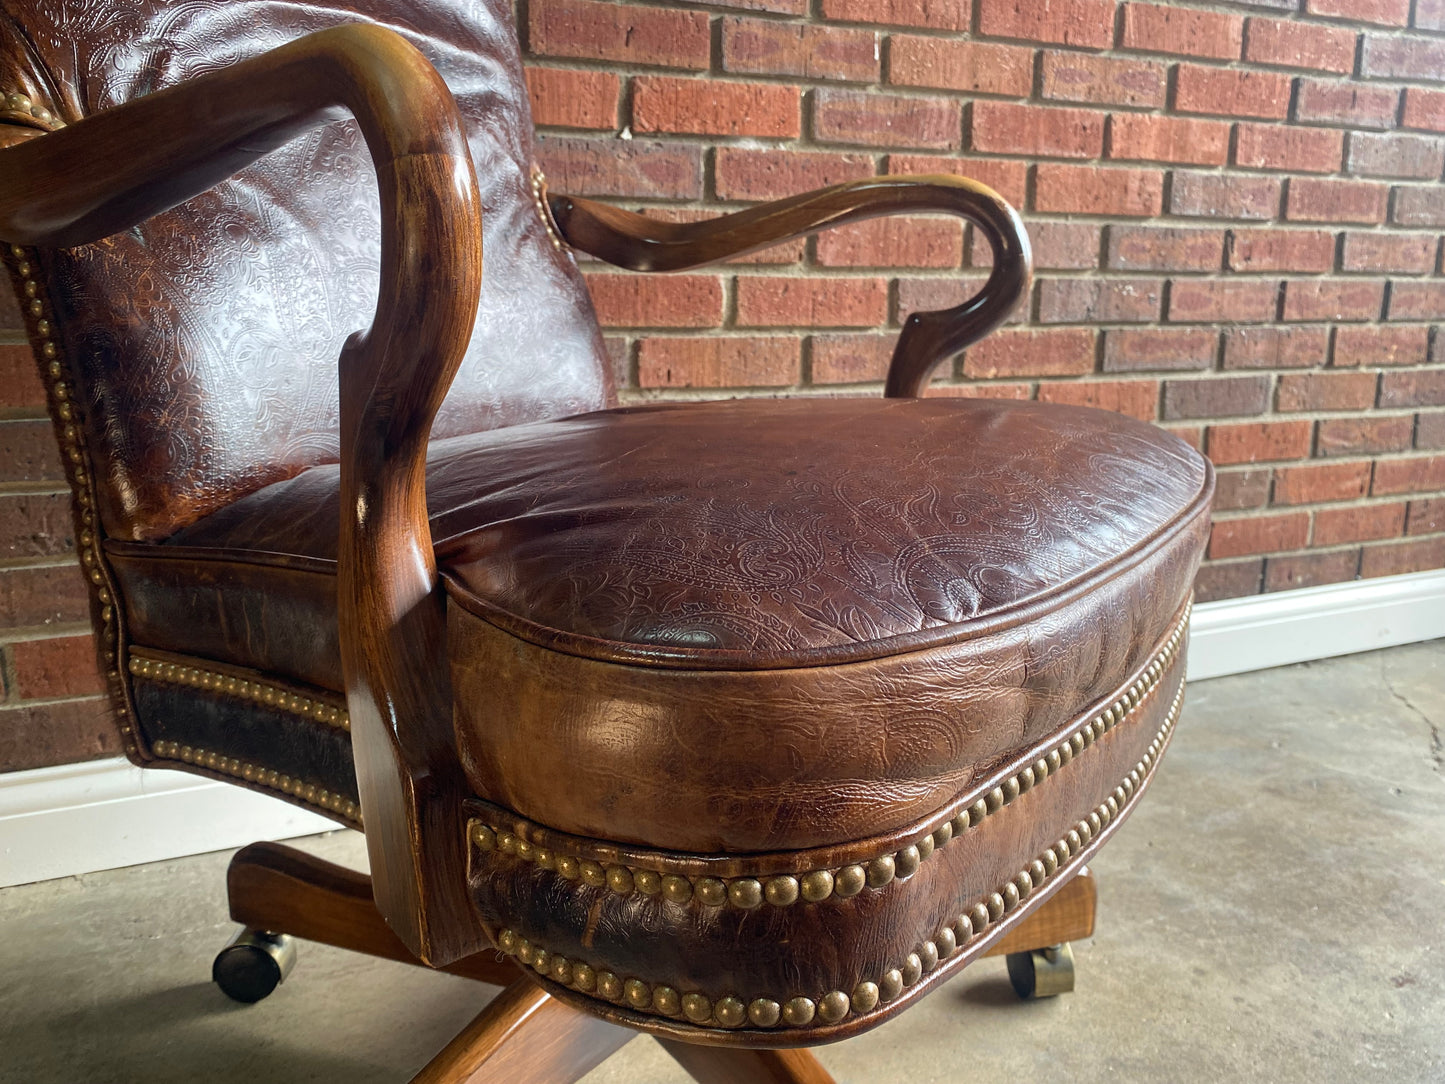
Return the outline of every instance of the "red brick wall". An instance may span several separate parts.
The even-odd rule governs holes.
[[[1206,449],[1220,468],[1219,514],[1198,596],[1207,599],[1445,566],[1445,295],[1440,246],[1445,219],[1445,0],[1363,0],[1256,0],[1218,7],[1080,0],[750,0],[687,8],[577,0],[523,0],[520,15],[546,170],[554,188],[686,218],[880,172],[958,171],[990,183],[1024,211],[1040,274],[1017,321],[940,371],[935,394],[981,394],[1100,405],[1166,424]],[[588,267],[598,309],[609,330],[626,399],[745,394],[877,394],[901,313],[955,303],[983,277],[970,234],[953,221],[892,219],[848,228],[710,272],[645,277]],[[118,752],[99,696],[60,465],[13,300],[0,289],[0,771]]]
[[[1204,600],[1445,566],[1445,286],[1440,245],[1445,216],[1445,1],[1373,0],[1244,0],[1227,6],[1060,0],[741,0],[688,9],[582,0],[521,0],[520,16],[545,169],[554,190],[613,199],[626,207],[688,218],[876,173],[956,172],[990,183],[1025,213],[1039,268],[1032,295],[1012,325],[941,368],[932,391],[1092,404],[1160,422],[1207,451],[1221,471],[1216,526],[1197,593]],[[954,304],[980,282],[988,249],[949,219],[890,219],[842,229],[713,271],[647,279],[589,264],[589,279],[629,400],[746,394],[877,394],[899,321],[909,310]]]

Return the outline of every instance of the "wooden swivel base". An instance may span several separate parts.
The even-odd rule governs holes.
[[[239,1000],[260,1000],[283,978],[295,956],[291,936],[424,967],[384,923],[373,902],[370,878],[277,844],[257,843],[238,851],[228,869],[230,914],[247,929],[220,954],[213,974],[220,986]],[[412,1084],[456,1084],[506,1081],[510,1084],[568,1084],[579,1079],[636,1035],[635,1031],[604,1021],[559,1001],[523,975],[512,961],[486,951],[440,969],[505,988],[413,1079]],[[1087,867],[986,953],[1010,955],[1010,974],[1021,996],[1043,996],[1072,988],[1072,961],[1061,963],[1068,942],[1093,935],[1097,888]],[[808,1050],[726,1050],[661,1039],[662,1046],[700,1084],[832,1084],[832,1078]]]

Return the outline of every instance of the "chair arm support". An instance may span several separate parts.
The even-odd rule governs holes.
[[[0,236],[12,243],[66,247],[86,243],[135,225],[198,194],[311,127],[351,114],[360,126],[377,170],[382,218],[380,290],[373,324],[349,339],[340,358],[341,435],[340,630],[352,735],[377,904],[409,949],[428,962],[443,964],[484,947],[486,941],[466,896],[464,828],[459,805],[465,791],[455,751],[446,669],[444,601],[439,591],[425,502],[425,452],[433,420],[470,341],[482,280],[480,203],[463,122],[444,82],[420,52],[392,30],[360,24],[333,28],[0,150]]]
[[[905,322],[889,368],[884,394],[889,397],[918,397],[939,361],[980,339],[1002,323],[1028,289],[1032,272],[1028,237],[1017,212],[992,189],[969,179],[943,175],[912,177],[882,177],[847,183],[700,222],[673,224],[576,197],[548,195],[548,205],[562,235],[573,246],[618,266],[641,271],[678,271],[736,257],[827,228],[891,214],[941,212],[965,218],[981,228],[993,251],[993,270],[981,290],[962,305],[946,310],[911,314]]]

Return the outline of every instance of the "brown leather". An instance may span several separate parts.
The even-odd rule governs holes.
[[[75,374],[90,446],[107,465],[110,484],[101,491],[101,519],[112,538],[159,539],[263,485],[337,458],[337,359],[346,336],[368,326],[376,302],[379,223],[375,182],[354,124],[336,123],[296,141],[194,200],[99,244],[44,253],[40,267]],[[0,89],[22,91],[69,122],[337,23],[369,19],[394,27],[414,42],[441,71],[471,126],[470,146],[483,196],[485,277],[473,343],[433,432],[445,436],[594,409],[611,401],[609,370],[584,286],[572,261],[551,245],[530,190],[532,128],[509,3],[454,0],[411,7],[403,20],[385,0],[309,3],[239,0],[199,3],[3,0],[0,4]]]

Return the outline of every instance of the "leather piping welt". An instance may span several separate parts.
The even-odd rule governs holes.
[[[979,937],[1051,880],[1126,808],[1153,770],[1175,724],[1183,699],[1182,682],[1161,726],[1141,759],[1107,798],[1015,876],[926,939],[896,967],[854,985],[851,991],[832,990],[818,997],[799,995],[784,998],[724,996],[716,1001],[699,992],[680,993],[673,987],[632,978],[624,979],[606,970],[552,953],[510,929],[498,931],[498,949],[556,983],[643,1014],[684,1019],[696,1025],[733,1029],[748,1023],[758,1028],[805,1028],[813,1024],[834,1025],[851,1015],[864,1015],[893,1000]]]
[[[471,842],[484,859],[510,855],[593,887],[607,887],[619,895],[659,895],[679,905],[695,897],[705,905],[753,909],[765,903],[777,906],[855,896],[865,885],[876,890],[909,878],[929,856],[1056,772],[1094,742],[1127,718],[1154,688],[1175,661],[1190,617],[1191,600],[1173,631],[1137,679],[1118,698],[1033,763],[1018,770],[970,805],[951,808],[934,820],[930,829],[902,849],[834,869],[817,869],[798,875],[739,877],[727,880],[713,877],[689,877],[660,858],[653,867],[606,863],[536,844],[501,825],[474,818],[468,823]]]

